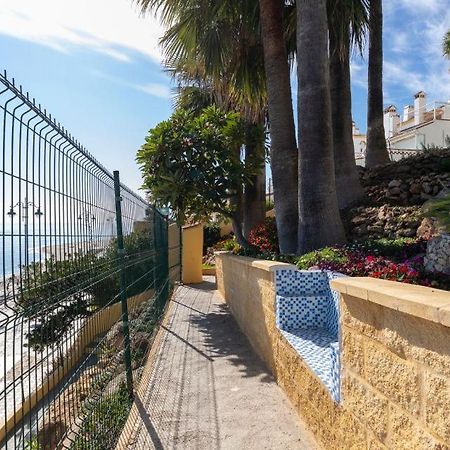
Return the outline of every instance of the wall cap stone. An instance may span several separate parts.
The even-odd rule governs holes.
[[[219,251],[214,253],[217,258],[225,258],[230,259],[243,265],[260,269],[269,272],[273,272],[277,270],[299,270],[295,265],[276,261],[271,261],[265,260],[242,256],[235,255],[230,252],[226,251]]]
[[[333,289],[342,293],[368,301],[408,314],[438,323],[450,328],[450,292],[423,286],[409,284],[386,280],[367,277],[350,277],[336,279],[331,281],[331,285]]]

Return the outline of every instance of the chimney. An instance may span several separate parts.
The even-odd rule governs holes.
[[[405,107],[404,105],[403,122],[409,121],[408,120],[414,117],[414,107],[411,105],[406,105]]]
[[[396,118],[398,117],[396,107],[393,105],[388,106],[384,111],[384,118],[385,138],[387,139],[393,136],[397,131],[398,124],[395,119]]]
[[[414,125],[418,125],[423,122],[424,118],[424,114],[426,110],[426,95],[424,91],[420,91],[415,95],[414,106]]]
[[[401,121],[400,116],[399,114],[395,114],[391,119],[392,125],[392,135],[394,135],[398,134],[400,126]]]

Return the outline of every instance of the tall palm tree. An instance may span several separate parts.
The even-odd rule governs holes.
[[[450,58],[450,28],[445,35],[443,41],[443,54],[448,58]]]
[[[334,0],[328,2],[329,45],[330,61],[330,87],[331,95],[333,140],[336,186],[339,208],[343,209],[355,203],[363,197],[364,193],[360,182],[355,160],[352,130],[351,95],[350,66],[350,52],[352,44],[362,51],[367,20],[366,7],[366,0]]]
[[[144,11],[148,8],[159,11],[167,30],[161,41],[166,59],[165,64],[170,67],[174,76],[186,80],[186,66],[193,61],[202,65],[202,73],[197,74],[197,79],[203,78],[209,88],[217,91],[213,99],[224,108],[240,111],[247,121],[247,135],[249,140],[245,148],[245,159],[264,158],[264,134],[258,131],[265,126],[267,107],[262,47],[259,37],[259,16],[257,0],[246,2],[231,1],[225,3],[208,0],[138,0]],[[243,202],[243,216],[244,234],[248,235],[250,230],[265,219],[265,167],[263,163],[260,174],[256,176],[244,187]],[[255,135],[260,137],[259,143],[255,141]]]
[[[283,10],[284,0],[259,0],[261,27],[261,33],[264,50],[264,60],[267,83],[271,147],[271,165],[274,189],[274,195],[279,243],[281,253],[295,253],[297,249],[298,217],[298,151],[296,142],[289,68],[283,25]]]
[[[389,156],[387,151],[383,118],[383,59],[382,36],[383,23],[382,4],[382,0],[370,0],[369,13],[369,45],[368,68],[368,97],[367,128],[366,167],[371,167],[389,162]]]
[[[345,234],[339,211],[336,192],[333,151],[329,61],[328,56],[328,33],[326,0],[297,0],[297,46],[298,70],[298,108],[299,174],[299,219],[298,252],[302,253],[332,244],[339,244],[345,242]]]

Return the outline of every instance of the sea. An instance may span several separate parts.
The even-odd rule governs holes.
[[[51,244],[49,243],[55,244],[55,237],[50,241],[50,237],[35,237],[29,236],[27,240],[22,236],[0,235],[0,277],[2,276],[6,278],[14,274],[18,274],[20,271],[20,267],[27,263],[25,262],[31,263],[37,261],[44,261],[47,255],[46,256],[45,248]]]

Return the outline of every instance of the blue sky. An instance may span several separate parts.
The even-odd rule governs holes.
[[[123,182],[136,190],[141,182],[138,168],[134,160],[136,151],[143,141],[147,130],[170,115],[172,102],[170,81],[161,68],[161,56],[157,41],[163,30],[154,16],[142,17],[129,0],[0,0],[0,69],[5,69],[49,111],[99,160],[111,170],[120,169]],[[450,26],[450,0],[398,0],[384,3],[385,13],[384,43],[385,47],[385,104],[395,103],[401,110],[404,104],[410,103],[415,92],[425,89],[429,100],[450,100],[450,62],[442,58],[441,43],[444,33]],[[355,56],[352,65],[353,87],[353,116],[360,129],[365,130],[367,68],[365,60]]]

